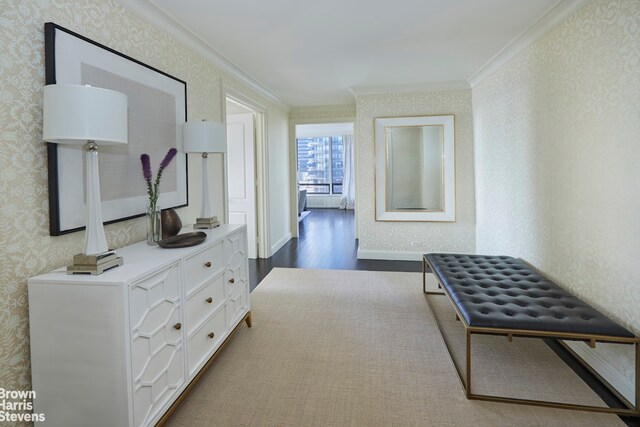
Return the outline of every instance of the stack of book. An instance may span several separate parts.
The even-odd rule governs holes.
[[[75,254],[73,260],[73,265],[69,265],[67,268],[67,274],[73,274],[82,273],[95,275],[100,274],[106,270],[114,267],[123,265],[123,258],[117,256],[115,251],[111,251],[95,255]]]
[[[217,216],[214,216],[210,218],[197,218],[196,222],[193,227],[195,229],[211,229],[219,226],[220,222],[217,220]]]

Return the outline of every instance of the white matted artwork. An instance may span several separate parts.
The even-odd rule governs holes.
[[[103,216],[105,223],[116,222],[145,214],[148,197],[139,156],[145,153],[150,156],[154,175],[168,150],[173,147],[182,152],[182,125],[186,120],[186,83],[52,23],[46,23],[45,29],[46,84],[84,84],[113,90],[124,93],[128,99],[128,124],[129,142],[125,145],[100,147],[99,165]],[[86,214],[83,147],[79,146],[49,144],[50,235],[58,235],[84,229]],[[179,153],[163,173],[158,204],[161,208],[187,206],[187,162],[186,155]]]

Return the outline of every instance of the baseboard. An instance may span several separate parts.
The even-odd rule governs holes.
[[[422,252],[394,251],[367,250],[363,250],[358,247],[357,254],[357,258],[360,259],[391,260],[396,261],[421,261],[423,256]]]
[[[602,356],[592,349],[585,342],[567,341],[563,343],[568,347],[623,396],[630,402],[635,402],[634,384],[622,373]]]
[[[281,248],[292,238],[292,235],[289,231],[283,238],[273,245],[271,246],[270,253],[268,254],[268,258],[272,256]]]

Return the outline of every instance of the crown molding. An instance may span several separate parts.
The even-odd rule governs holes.
[[[290,107],[279,99],[269,88],[248,73],[243,70],[186,27],[168,12],[154,4],[151,0],[117,0],[122,6],[144,19],[150,22],[208,60],[218,68],[227,73],[272,102],[287,112],[290,110]]]
[[[475,87],[479,83],[492,74],[523,50],[539,40],[560,24],[592,1],[590,0],[560,0],[555,4],[539,19],[530,27],[511,41],[468,78],[468,82],[471,88]]]
[[[469,83],[466,81],[460,80],[462,81],[454,81],[434,83],[426,83],[399,85],[367,86],[358,86],[350,87],[349,89],[354,96],[381,94],[404,93],[426,92],[433,91],[447,91],[466,90],[470,89]]]

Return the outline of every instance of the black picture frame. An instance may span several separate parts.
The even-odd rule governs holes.
[[[44,24],[45,46],[45,84],[84,84],[78,78],[77,64],[84,66],[91,61],[82,56],[89,52],[88,57],[100,58],[100,61],[112,61],[116,64],[126,65],[123,69],[135,71],[136,78],[145,77],[144,82],[138,84],[156,92],[163,93],[166,85],[167,95],[163,98],[168,104],[173,94],[175,123],[166,123],[176,134],[174,146],[180,151],[172,163],[175,168],[175,190],[161,193],[159,205],[163,208],[180,208],[188,205],[188,170],[187,155],[182,152],[182,125],[187,119],[187,89],[186,82],[153,67],[51,22]],[[64,187],[70,170],[78,173],[74,181],[84,182],[82,167],[65,168],[65,173],[61,179],[61,168],[65,166],[70,149],[48,142],[48,168],[50,235],[57,236],[84,230],[84,214],[80,225],[77,217],[79,208],[84,212],[84,191],[71,191]],[[145,192],[143,196],[128,197],[122,200],[116,199],[107,202],[103,201],[103,216],[105,224],[120,222],[145,215],[147,203],[141,203],[141,197],[147,198]],[[138,155],[124,155],[126,160],[139,176],[140,188],[145,188]],[[73,60],[68,68],[73,70],[72,74],[63,72],[63,63],[68,64],[71,56]],[[131,146],[132,108],[130,102],[129,107],[130,146]],[[126,72],[117,71],[117,78],[129,81]],[[162,158],[152,157],[152,169],[161,162]],[[65,49],[64,43],[71,43],[80,49]],[[125,89],[107,87],[127,94]],[[67,216],[74,216],[73,220],[68,220]],[[166,172],[163,176],[163,185],[166,177]],[[103,190],[106,184],[100,183]],[[99,83],[92,86],[102,87]],[[74,203],[68,203],[72,197]]]

